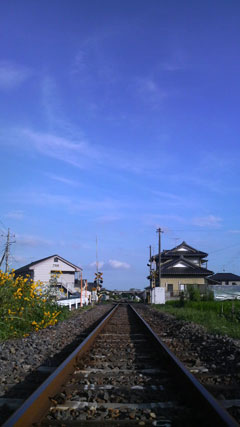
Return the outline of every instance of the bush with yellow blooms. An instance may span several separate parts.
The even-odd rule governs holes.
[[[33,282],[29,276],[23,277],[20,276],[16,277],[13,269],[10,273],[5,273],[0,270],[0,340],[3,340],[16,337],[28,336],[32,331],[36,332],[46,327],[55,325],[58,321],[68,317],[69,313],[67,308],[58,306],[56,303],[46,291],[42,282]]]

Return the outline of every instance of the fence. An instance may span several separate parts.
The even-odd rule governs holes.
[[[58,300],[55,302],[60,306],[68,306],[69,310],[71,311],[71,310],[79,308],[81,305],[81,298],[79,297],[75,298],[71,298]],[[90,302],[91,304],[90,298],[87,296],[86,298],[84,294],[82,297],[82,305],[88,305]]]
[[[221,300],[236,299],[240,299],[240,285],[213,285],[208,287],[209,290],[213,291],[215,300]]]

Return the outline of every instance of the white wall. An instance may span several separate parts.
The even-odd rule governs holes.
[[[54,262],[54,257],[50,258],[42,261],[35,265],[29,268],[34,271],[34,275],[33,280],[36,281],[40,280],[40,281],[45,283],[49,283],[51,276],[51,271],[57,271],[59,270],[63,272],[58,279],[58,283],[67,288],[71,291],[75,291],[74,285],[75,279],[75,268],[66,263],[59,259],[58,258],[58,262]],[[63,271],[70,272],[70,271],[73,273],[65,273]]]
[[[165,304],[165,288],[161,287],[155,287],[150,291],[151,301],[152,304]]]

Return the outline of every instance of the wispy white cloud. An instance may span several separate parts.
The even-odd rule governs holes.
[[[189,62],[187,58],[187,54],[182,49],[178,49],[173,52],[173,53],[168,55],[168,58],[165,59],[165,61],[161,62],[159,69],[162,70],[169,72],[175,72],[182,71],[188,68],[189,68]]]
[[[180,196],[169,192],[165,192],[156,190],[152,190],[152,193],[162,198],[167,199],[168,199],[179,202],[179,201],[182,202],[183,200],[184,199]]]
[[[104,262],[105,261],[100,261],[98,264],[98,268],[104,271],[105,270],[127,270],[131,268],[131,266],[130,264],[119,260],[113,259],[109,259],[108,261]],[[96,262],[91,262],[93,263],[89,264],[90,269],[96,269]]]
[[[75,187],[76,186],[80,186],[80,183],[78,181],[70,179],[65,177],[50,173],[45,173],[46,176],[51,179],[55,181],[57,181],[61,183]]]
[[[149,77],[144,77],[146,78],[138,78],[136,81],[136,86],[137,92],[141,99],[151,104],[152,107],[157,107],[162,104],[163,100],[164,100],[169,96],[169,92],[164,88],[159,85],[153,78]]]
[[[72,140],[52,134],[35,132],[28,129],[22,131],[22,136],[25,140],[28,145],[28,149],[34,148],[38,151],[43,155],[51,157],[71,164],[77,167],[83,168],[87,167],[86,164],[86,159],[94,159],[96,162],[101,160],[102,157],[101,152],[80,137],[78,140]],[[33,143],[33,148],[31,145]]]
[[[179,215],[169,214],[145,214],[142,219],[144,224],[149,225],[156,227],[161,226],[164,230],[164,225],[165,227],[167,231],[168,229],[165,225],[170,223],[171,224],[175,222],[185,224],[187,219]]]
[[[41,98],[43,110],[48,123],[51,127],[59,124],[59,120],[61,116],[61,110],[57,87],[55,80],[51,76],[47,75],[42,78],[41,83]]]
[[[109,265],[114,269],[130,269],[131,266],[128,263],[117,260],[113,260],[111,258],[108,262]]]
[[[170,163],[171,157],[167,150],[159,148],[158,152],[154,159],[135,151],[131,151],[121,150],[120,146],[115,149],[114,143],[106,145],[94,144],[90,142],[77,131],[72,132],[72,135],[64,136],[59,136],[67,133],[65,132],[37,132],[31,129],[26,129],[4,130],[0,135],[1,143],[15,146],[21,144],[21,148],[26,150],[31,154],[38,154],[49,157],[62,162],[67,163],[77,168],[85,169],[89,169],[89,163],[95,171],[100,170],[103,166],[109,172],[125,171],[136,174],[147,173],[151,173],[159,164],[159,157],[161,157],[163,167]]]
[[[30,203],[34,205],[50,206],[54,205],[55,206],[59,205],[63,207],[67,207],[71,206],[74,202],[69,196],[65,195],[50,193],[38,192],[37,194],[33,192],[28,192],[27,196],[22,195],[22,198],[20,194],[19,195],[19,199],[26,203]]]
[[[46,120],[48,129],[50,129],[46,133],[51,135],[64,137],[70,140],[84,140],[84,136],[79,128],[76,130],[74,125],[67,118],[64,109],[64,104],[61,96],[61,92],[56,82],[55,78],[51,75],[45,75],[41,81],[41,98],[42,110],[45,115]],[[45,134],[40,133],[43,139]],[[35,132],[30,130],[29,128],[30,132]]]
[[[92,269],[96,269],[97,265],[96,261],[95,261],[91,263],[90,262],[89,267]],[[101,269],[104,265],[105,263],[103,261],[99,261],[98,264],[98,268]]]
[[[71,75],[78,79],[79,84],[90,87],[93,85],[99,84],[99,82],[107,82],[108,86],[112,83],[115,82],[119,74],[118,70],[114,66],[114,62],[112,59],[111,52],[107,49],[108,42],[116,31],[116,30],[108,30],[99,32],[84,40],[79,47],[74,58],[70,71]]]
[[[50,246],[54,243],[51,240],[45,239],[41,237],[32,235],[24,234],[16,234],[16,245],[20,246],[33,247],[46,246]]]
[[[20,255],[16,255],[15,253],[15,255],[10,258],[12,258],[12,262],[15,263],[24,265],[25,264],[31,263],[34,259],[33,257],[29,257]]]
[[[178,184],[182,182],[187,184],[189,188],[194,187],[204,188],[213,193],[222,194],[228,190],[224,184],[224,183],[219,175],[219,170],[218,166],[215,170],[214,164],[212,167],[208,166],[208,170],[204,173],[204,178],[202,172],[201,174],[202,168],[200,165],[196,164],[195,166],[195,170],[191,171],[190,175],[184,175],[184,173],[178,174],[168,174],[167,179]],[[212,175],[217,172],[216,176]],[[193,202],[196,203],[197,199]],[[210,170],[210,175],[208,174]]]
[[[228,232],[232,234],[240,234],[240,230],[238,229],[234,229],[236,230],[229,230]]]
[[[96,216],[96,219],[107,214],[105,213],[108,212],[108,215],[113,216],[119,215],[121,209],[130,207],[128,201],[108,197],[102,198],[101,197],[97,198],[94,196],[86,198],[81,198],[78,196],[73,196],[62,194],[58,194],[51,192],[44,192],[40,190],[36,191],[26,189],[23,191],[19,191],[11,196],[18,203],[30,204],[34,206],[40,206],[59,209],[59,208],[67,210],[68,213],[89,212]]]
[[[197,217],[193,218],[192,223],[194,225],[196,225],[202,227],[208,227],[217,228],[221,227],[222,223],[222,218],[212,215],[207,215],[209,216]]]
[[[14,64],[7,61],[0,61],[0,89],[8,90],[13,89],[25,82],[31,75],[32,73],[30,69],[26,67]]]
[[[18,210],[14,211],[12,211],[7,213],[7,214],[4,215],[6,218],[20,220],[24,218],[24,211]]]
[[[103,215],[99,217],[98,216],[97,221],[104,224],[104,223],[108,224],[107,223],[115,222],[120,220],[124,218],[123,217],[122,215]]]

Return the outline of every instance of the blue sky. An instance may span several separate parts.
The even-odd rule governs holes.
[[[161,243],[166,250],[185,240],[191,245],[209,253],[209,267],[216,272],[226,270],[240,275],[239,166],[239,139],[240,129],[239,110],[240,88],[239,80],[240,64],[239,50],[240,40],[240,1],[140,1],[96,1],[59,0],[45,1],[13,1],[0,3],[0,93],[1,197],[0,226],[3,233],[8,226],[15,235],[16,242],[11,247],[11,266],[16,268],[40,258],[56,253],[84,268],[84,276],[89,280],[93,279],[97,234],[99,243],[99,257],[106,287],[124,289],[146,286],[148,248],[151,243],[157,250],[157,236],[155,230],[160,225],[164,230]],[[1,249],[5,240],[1,236]]]

